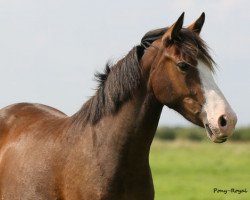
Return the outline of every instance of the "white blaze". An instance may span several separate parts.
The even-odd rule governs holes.
[[[228,119],[228,130],[224,130],[223,132],[229,132],[231,133],[234,128],[237,119],[235,114],[234,112],[227,101],[215,82],[213,76],[211,69],[202,62],[198,62],[197,68],[198,68],[200,78],[202,87],[204,94],[205,102],[203,106],[203,122],[205,123],[209,123],[209,124],[220,132],[223,130],[219,130],[218,120],[222,115],[226,115]]]

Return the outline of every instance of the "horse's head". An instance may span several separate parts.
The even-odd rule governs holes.
[[[182,28],[184,16],[184,12],[175,23],[171,27],[160,29],[147,33],[142,40],[142,45],[146,48],[141,61],[144,70],[148,72],[149,80],[148,86],[158,101],[163,104],[177,111],[187,119],[195,124],[205,127],[209,138],[214,142],[219,143],[226,141],[233,131],[237,121],[237,117],[213,79],[213,65],[215,64],[208,52],[206,45],[199,35],[205,19],[204,13],[192,24],[186,28]]]

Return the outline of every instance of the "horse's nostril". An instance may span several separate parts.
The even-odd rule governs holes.
[[[219,124],[222,128],[223,127],[227,126],[227,117],[224,115],[222,115],[219,119]]]

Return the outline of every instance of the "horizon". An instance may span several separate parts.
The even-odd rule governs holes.
[[[191,0],[187,1],[181,0],[173,2],[157,0],[153,2],[135,1],[118,2],[113,0],[100,2],[96,0],[90,2],[77,0],[56,2],[47,0],[39,1],[24,0],[21,2],[17,0],[0,0],[0,22],[1,26],[0,37],[0,67],[1,71],[0,88],[1,92],[0,107],[2,108],[13,103],[24,102],[32,102],[45,104],[56,108],[69,115],[78,111],[86,100],[93,94],[97,84],[93,79],[95,71],[102,71],[108,60],[116,61],[121,58],[134,46],[138,44],[145,33],[152,29],[164,27],[172,25],[185,10],[184,26],[188,25],[198,18],[203,11],[207,14],[201,36],[211,49],[211,53],[218,66],[216,70],[215,80],[239,118],[237,127],[250,127],[250,121],[249,116],[250,106],[249,102],[250,94],[248,87],[250,83],[250,69],[247,65],[249,60],[248,49],[250,45],[250,27],[246,24],[250,19],[248,9],[250,2],[245,0],[234,1],[230,0],[211,1],[202,3]],[[192,124],[165,106],[159,122],[159,127],[166,126],[193,126]]]

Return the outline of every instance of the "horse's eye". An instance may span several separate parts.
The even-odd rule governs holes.
[[[191,67],[190,64],[189,64],[185,62],[181,62],[177,64],[177,65],[182,72],[187,72],[190,68]]]

